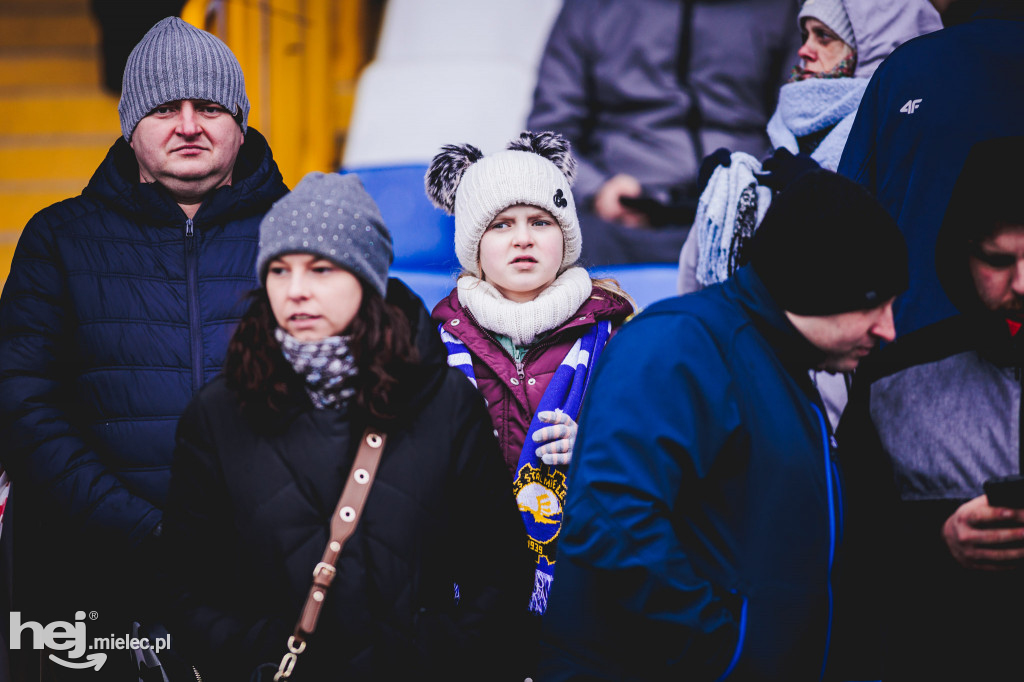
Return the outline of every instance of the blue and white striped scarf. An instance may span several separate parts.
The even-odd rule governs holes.
[[[513,489],[527,529],[528,543],[537,560],[534,591],[528,608],[541,615],[545,611],[554,567],[556,550],[566,492],[566,467],[550,466],[543,463],[535,451],[544,443],[535,443],[532,436],[537,430],[548,426],[536,417],[539,412],[559,410],[577,421],[584,393],[588,387],[593,369],[611,334],[611,321],[599,321],[576,341],[556,370],[532,418],[518,463]],[[439,326],[441,337],[448,351],[448,365],[462,371],[476,387],[477,383],[470,352],[460,340]]]

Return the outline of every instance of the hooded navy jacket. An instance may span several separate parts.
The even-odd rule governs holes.
[[[895,219],[908,243],[909,289],[896,300],[894,311],[897,332],[901,336],[958,312],[945,295],[935,272],[935,243],[951,191],[971,147],[978,141],[1023,133],[1024,88],[1020,87],[1020,74],[1024,68],[1024,5],[1017,0],[983,0],[971,20],[909,41],[897,49],[880,65],[868,85],[844,149],[838,172],[866,186]]]
[[[749,265],[723,284],[656,304],[621,329],[606,349],[583,408],[553,585],[545,618],[541,680],[596,679],[635,680],[675,679],[820,680],[830,659],[830,634],[833,622],[832,577],[841,522],[840,486],[823,409],[807,373],[821,354],[793,328]]]
[[[176,421],[194,393],[221,369],[230,332],[244,311],[243,295],[256,284],[254,267],[260,218],[287,190],[264,137],[250,127],[236,161],[232,184],[212,191],[191,221],[160,184],[140,184],[135,154],[122,138],[114,144],[81,195],[37,212],[22,233],[0,303],[0,440],[4,445],[2,462],[12,475],[16,517],[34,523],[51,519],[47,536],[30,538],[39,545],[59,537],[89,540],[116,548],[137,544],[157,527],[168,489]],[[70,608],[100,608],[82,604]]]

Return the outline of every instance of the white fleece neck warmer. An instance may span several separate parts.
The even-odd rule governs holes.
[[[489,331],[509,337],[516,346],[530,346],[538,335],[557,328],[567,321],[591,295],[592,282],[588,272],[583,267],[572,267],[560,275],[532,301],[519,303],[507,299],[492,285],[474,276],[466,275],[458,279],[457,288],[460,304],[467,308],[479,324]]]

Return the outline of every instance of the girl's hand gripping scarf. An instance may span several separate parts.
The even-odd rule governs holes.
[[[532,418],[519,460],[513,488],[527,530],[529,547],[535,553],[537,564],[534,589],[529,608],[540,615],[545,611],[554,568],[556,551],[566,493],[566,467],[545,465],[537,452],[545,443],[535,443],[532,435],[547,425],[539,419],[539,413],[558,410],[577,421],[583,397],[599,357],[611,334],[611,321],[600,321],[577,340],[555,372]],[[442,339],[448,350],[449,365],[461,369],[476,386],[471,357],[464,344],[444,329],[439,328]]]

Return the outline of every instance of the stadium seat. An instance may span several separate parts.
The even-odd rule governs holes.
[[[659,300],[675,296],[678,273],[678,266],[674,264],[630,264],[626,265],[603,266],[590,269],[591,275],[598,278],[611,278],[617,280],[623,290],[632,296],[640,308],[644,308]]]
[[[400,279],[422,299],[428,311],[432,310],[437,303],[444,298],[455,288],[457,279],[457,270],[452,270],[448,272],[421,270],[392,269],[389,272],[389,276]]]
[[[633,264],[595,268],[589,271],[593,277],[615,279],[626,292],[635,300],[640,308],[645,308],[657,301],[675,295],[677,269],[671,264]],[[456,286],[458,267],[446,271],[419,269],[391,268],[390,276],[399,278],[421,297],[429,311]]]
[[[352,169],[342,169],[342,173],[354,173],[358,175],[367,191],[379,206],[382,216],[392,235],[394,245],[394,268],[431,270],[445,272],[459,268],[454,252],[454,219],[435,208],[426,197],[424,186],[425,165],[402,166]]]

